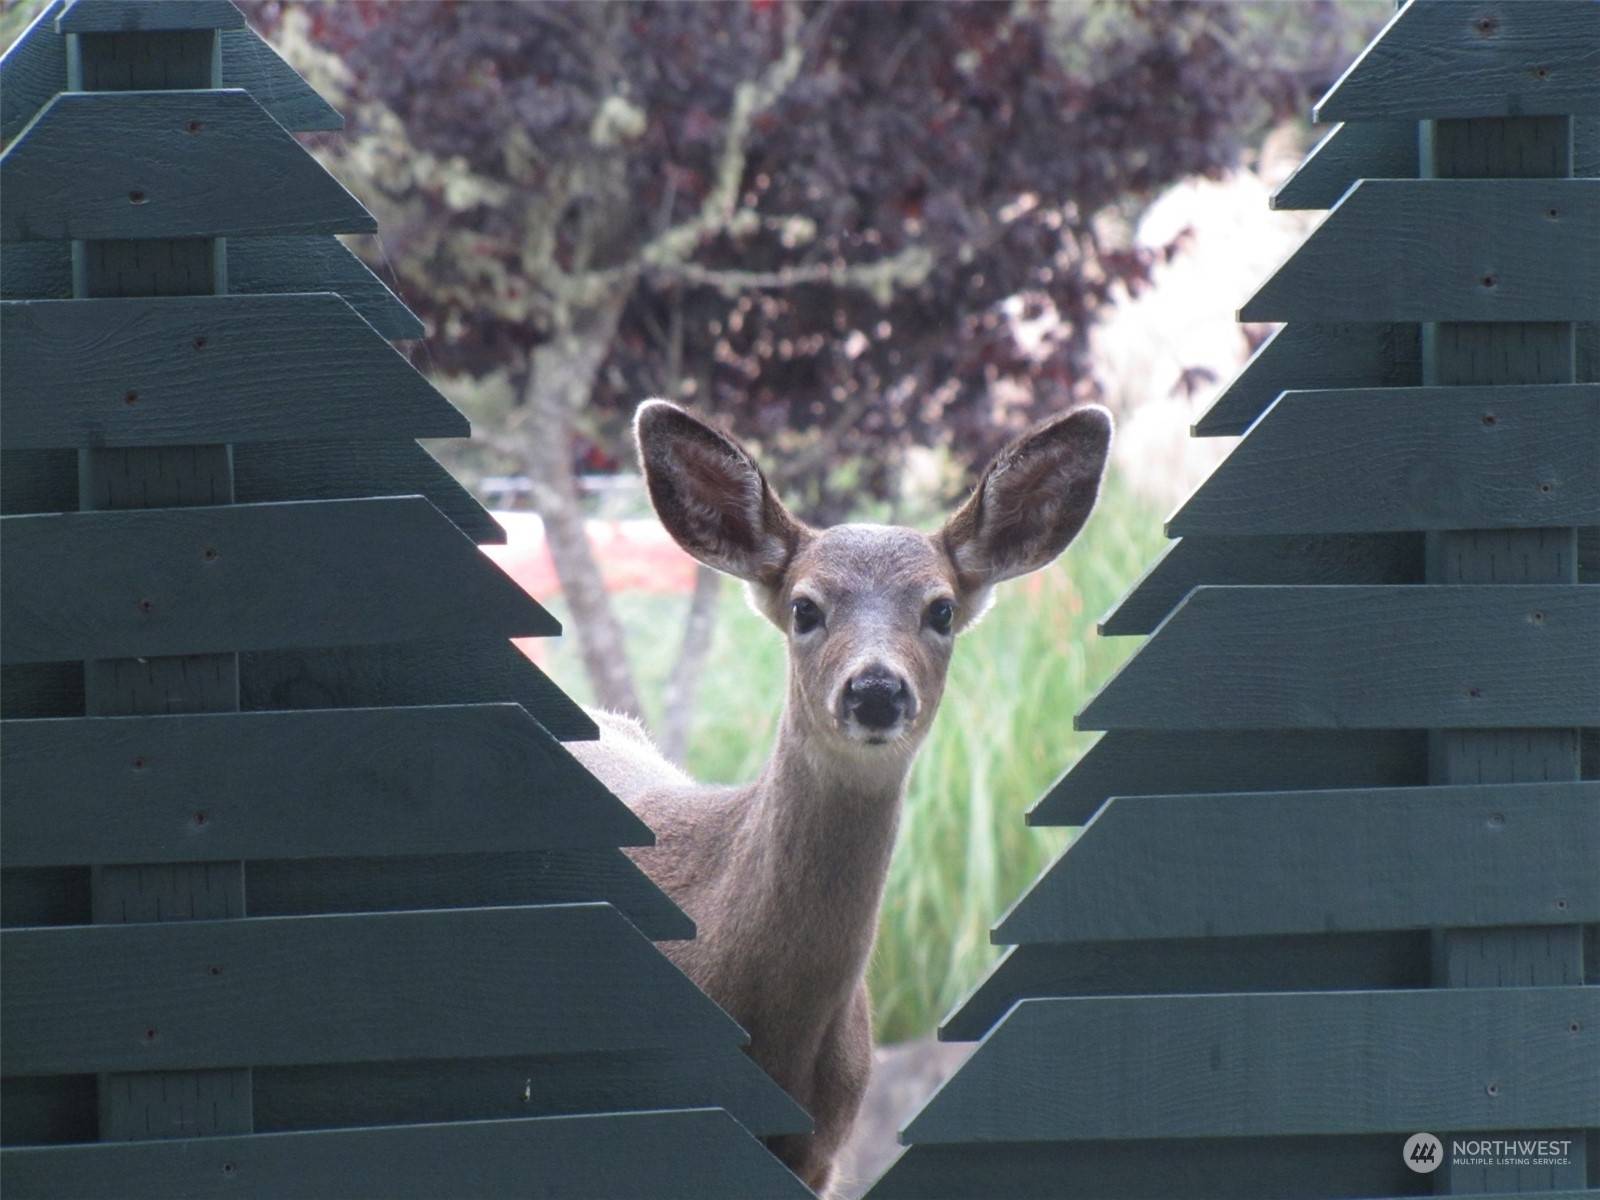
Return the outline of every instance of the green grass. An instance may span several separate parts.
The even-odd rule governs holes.
[[[957,644],[944,704],[912,773],[899,843],[889,878],[871,975],[878,1038],[888,1043],[926,1034],[985,974],[997,956],[987,931],[1070,839],[1070,830],[1027,828],[1023,814],[1095,736],[1073,732],[1072,718],[1134,648],[1133,640],[1099,638],[1093,627],[1163,546],[1159,513],[1139,502],[1113,480],[1083,535],[1057,564],[1036,576],[1003,585],[994,608]],[[688,758],[691,771],[705,781],[740,782],[754,777],[770,748],[783,696],[784,648],[781,636],[746,605],[741,588],[725,583],[714,648],[701,687]],[[642,693],[652,716],[677,647],[686,598],[619,597]],[[551,674],[580,700],[587,691],[575,649],[562,645],[552,657]]]

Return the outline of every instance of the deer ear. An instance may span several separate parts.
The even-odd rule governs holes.
[[[941,536],[964,588],[976,591],[1045,566],[1061,554],[1083,526],[1097,497],[1112,434],[1111,414],[1097,406],[1085,406],[1040,424],[1004,448],[985,470],[971,498],[947,521]]]
[[[665,528],[683,549],[704,564],[754,584],[776,588],[806,531],[774,495],[752,457],[736,441],[671,402],[650,399],[639,406],[634,420],[640,462],[652,503]]]

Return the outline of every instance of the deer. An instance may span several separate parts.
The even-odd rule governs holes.
[[[849,1135],[868,1083],[873,1046],[866,976],[909,770],[941,702],[955,638],[983,615],[998,583],[1051,564],[1078,534],[1097,499],[1113,428],[1107,410],[1087,404],[1039,423],[999,451],[970,495],[936,533],[859,522],[814,529],[793,516],[771,489],[755,458],[732,436],[669,401],[648,400],[637,408],[633,429],[648,496],[667,533],[695,560],[746,583],[749,601],[787,638],[787,691],[774,747],[757,780],[742,786],[702,786],[660,753],[636,719],[594,711],[600,739],[568,744],[581,761],[655,832],[655,845],[628,850],[637,865],[695,922],[697,937],[663,946],[670,959],[747,1031],[749,1055],[812,1116],[813,1132],[769,1137],[767,1147],[814,1192],[828,1196],[836,1157]]]

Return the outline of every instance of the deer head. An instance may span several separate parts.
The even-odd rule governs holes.
[[[788,635],[790,718],[807,737],[849,756],[909,756],[925,735],[941,699],[954,639],[987,609],[995,583],[1045,567],[1067,547],[1087,519],[1097,495],[1111,437],[1111,417],[1102,407],[1082,407],[1038,425],[1003,449],[987,467],[972,495],[936,533],[865,523],[813,529],[795,518],[774,494],[752,456],[733,438],[671,403],[653,399],[639,406],[634,425],[640,458],[653,506],[672,538],[698,561],[747,582],[753,605]]]

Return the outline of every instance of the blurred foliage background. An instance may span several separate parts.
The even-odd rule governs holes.
[[[664,394],[712,414],[752,445],[784,497],[808,519],[934,522],[998,445],[1037,417],[1092,398],[1110,401],[1127,423],[1170,397],[1153,369],[1161,337],[1108,358],[1095,335],[1183,258],[1191,228],[1181,218],[1152,239],[1135,233],[1158,197],[1252,168],[1268,135],[1307,145],[1303,114],[1390,12],[1389,0],[1242,2],[1087,0],[653,3],[243,0],[248,18],[348,117],[345,132],[302,138],[381,219],[381,237],[351,242],[429,324],[412,357],[475,420],[475,441],[432,448],[486,499],[537,509],[560,582],[557,608],[574,634],[548,664],[559,684],[581,698],[645,716],[668,751],[708,781],[750,779],[769,749],[782,693],[783,641],[705,570],[688,596],[608,595],[586,531],[596,515],[645,515],[625,426],[639,398]],[[1066,841],[1065,831],[1027,830],[1022,814],[1084,748],[1071,718],[1131,649],[1095,636],[1094,623],[1161,548],[1160,511],[1139,480],[1115,475],[1089,528],[1060,564],[1009,589],[958,649],[945,708],[915,769],[872,971],[879,1035],[889,1041],[925,1034],[993,962],[986,930]],[[0,40],[9,45],[43,0],[5,0]],[[1177,385],[1215,384],[1215,370],[1181,368]],[[1241,297],[1214,294],[1189,303],[1229,311]]]

